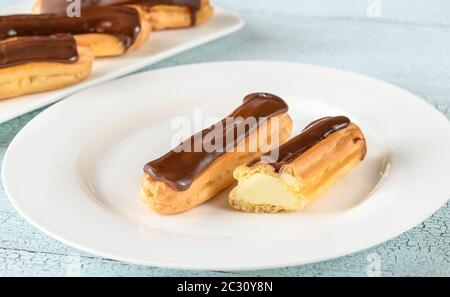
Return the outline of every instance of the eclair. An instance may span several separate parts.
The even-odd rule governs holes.
[[[336,181],[350,171],[364,159],[367,150],[364,136],[359,127],[343,116],[323,118],[312,123],[300,134],[273,151],[253,160],[247,164],[236,168],[233,174],[238,184],[229,194],[229,204],[235,209],[246,212],[259,213],[275,213],[281,211],[293,211],[302,209],[327,189]]]
[[[172,29],[189,27],[201,24],[211,19],[213,13],[213,9],[208,0],[81,0],[81,11],[93,7],[105,7],[115,5],[137,5],[142,9],[144,17],[152,23],[153,30]],[[37,0],[32,11],[36,13],[52,13],[65,14],[69,11],[73,10],[73,4],[64,0]]]
[[[94,58],[90,49],[84,46],[79,46],[71,35],[57,35],[59,36],[41,37],[27,37],[15,38],[0,42],[0,99],[10,98],[17,96],[62,88],[80,82],[90,74]]]
[[[139,8],[117,6],[113,7],[94,8],[83,11],[82,17],[69,17],[65,15],[49,14],[43,14],[37,15],[33,14],[0,16],[0,39],[5,39],[14,37],[35,36],[46,36],[64,33],[73,34],[79,45],[89,46],[96,57],[117,56],[133,50],[141,46],[149,37],[151,30],[151,26],[149,22],[142,17]]]
[[[175,214],[187,211],[207,201],[233,183],[233,170],[237,167],[274,148],[288,139],[292,129],[292,121],[287,112],[289,107],[282,99],[274,95],[266,93],[255,93],[245,97],[243,104],[239,107],[226,118],[212,126],[193,135],[162,157],[148,163],[144,166],[144,175],[141,181],[141,194],[143,201],[157,212],[163,214]],[[213,147],[207,147],[208,143],[214,143]]]

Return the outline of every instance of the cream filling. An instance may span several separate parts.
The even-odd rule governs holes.
[[[297,198],[294,192],[290,190],[288,185],[284,181],[286,177],[282,178],[265,174],[257,173],[245,179],[240,181],[238,186],[235,191],[235,196],[237,199],[253,205],[266,205],[279,207],[286,210],[296,210],[302,208],[302,204],[301,199]]]

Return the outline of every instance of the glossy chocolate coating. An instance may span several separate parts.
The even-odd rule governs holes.
[[[136,4],[144,6],[169,5],[185,7],[189,8],[191,15],[192,25],[196,24],[196,11],[200,9],[201,4],[201,0],[81,0],[80,3],[83,10],[87,8],[98,7],[102,7],[114,5],[132,4]],[[42,0],[40,8],[40,13],[52,13],[65,14],[71,2],[67,2],[64,0]]]
[[[276,172],[278,172],[282,169],[283,165],[288,164],[318,143],[332,134],[349,126],[350,120],[344,116],[339,116],[335,117],[326,117],[313,122],[306,127],[301,134],[298,135],[278,148],[279,152],[277,160],[271,160],[270,157],[272,152],[267,153],[262,156],[251,161],[248,165],[250,167],[256,164],[262,160],[266,163],[270,164],[274,167]]]
[[[31,36],[47,36],[60,33],[81,34],[97,33],[115,36],[123,45],[127,49],[134,43],[141,29],[140,16],[136,9],[125,7],[107,7],[105,8],[95,8],[84,11],[82,17],[68,17],[64,15],[47,14],[33,15],[32,14],[3,16],[0,17],[0,39],[4,39],[12,37]]]
[[[242,105],[220,122],[194,135],[183,142],[176,148],[160,158],[150,162],[144,167],[144,172],[152,177],[156,180],[161,181],[180,191],[187,190],[191,186],[195,179],[217,159],[228,151],[244,141],[251,133],[256,131],[258,127],[271,117],[288,112],[288,105],[280,98],[274,95],[266,93],[255,93],[246,96]],[[201,141],[207,135],[213,132],[218,124],[223,127],[218,136],[222,138],[222,145],[221,149],[210,152],[205,151],[202,146],[199,152],[194,151],[194,147],[196,139]],[[255,119],[252,124],[246,125],[236,119]],[[191,146],[191,152],[182,149]]]
[[[27,37],[14,40],[5,41],[0,43],[0,69],[2,68],[9,67],[32,62],[46,62],[69,63],[76,63],[79,59],[76,42],[72,36],[68,35],[57,35],[59,36],[41,37]]]

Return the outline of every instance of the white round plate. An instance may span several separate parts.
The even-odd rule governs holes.
[[[365,249],[397,236],[423,221],[443,205],[450,196],[450,125],[448,120],[428,104],[414,95],[382,81],[343,71],[310,65],[266,62],[228,62],[183,66],[139,74],[91,88],[51,107],[37,116],[20,132],[8,148],[3,165],[3,179],[6,192],[19,212],[41,230],[69,245],[100,256],[138,264],[185,269],[210,269],[221,270],[258,269],[302,264],[333,258]],[[190,212],[173,216],[161,216],[147,208],[139,199],[139,184],[144,164],[170,150],[172,136],[179,131],[170,128],[173,119],[180,116],[224,117],[236,107],[247,93],[259,91],[272,92],[284,98],[289,105],[296,133],[313,120],[326,115],[346,115],[359,125],[366,134],[368,146],[368,156],[359,166],[303,211],[270,215],[247,214],[232,210],[226,203],[227,191]]]

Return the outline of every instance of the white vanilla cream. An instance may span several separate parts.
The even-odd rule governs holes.
[[[236,189],[235,195],[237,199],[245,201],[248,203],[256,205],[264,205],[277,206],[287,210],[295,210],[301,208],[302,204],[300,199],[296,198],[294,194],[289,189],[288,185],[281,179],[277,177],[269,175],[257,173],[244,180],[241,181]]]

